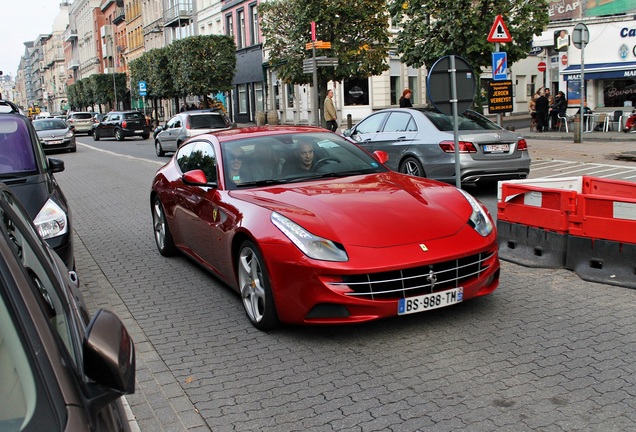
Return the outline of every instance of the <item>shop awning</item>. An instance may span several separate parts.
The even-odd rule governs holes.
[[[589,80],[593,79],[632,78],[636,79],[636,62],[623,62],[619,63],[606,63],[584,64],[585,79]],[[581,65],[571,65],[560,72],[560,73],[566,81],[575,80],[580,80],[581,69]]]

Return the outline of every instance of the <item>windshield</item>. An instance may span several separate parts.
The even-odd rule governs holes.
[[[92,118],[92,114],[89,112],[85,112],[87,113],[76,113],[72,114],[71,118],[78,120],[91,120]]]
[[[257,187],[270,184],[309,181],[319,178],[336,177],[383,172],[387,170],[378,161],[352,143],[335,134],[316,132],[305,132],[294,134],[282,134],[275,136],[265,136],[221,143],[224,160],[224,173],[227,187],[231,189]]]
[[[34,120],[33,125],[36,131],[53,130],[66,129],[67,127],[66,123],[60,119],[48,119],[46,120]]]
[[[495,123],[474,111],[467,110],[462,114],[458,116],[458,130],[501,130],[501,128]],[[439,131],[453,131],[453,117],[439,112],[428,110],[421,110]]]
[[[21,117],[8,115],[6,116],[0,116],[0,175],[7,174],[22,173],[37,170],[36,161],[32,143],[27,124],[28,120]]]

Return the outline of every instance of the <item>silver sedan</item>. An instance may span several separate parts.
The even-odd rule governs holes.
[[[343,134],[351,138],[369,152],[383,150],[389,154],[388,167],[396,171],[416,176],[432,178],[452,184],[456,183],[453,121],[452,116],[448,116],[433,109],[417,109],[398,108],[378,111],[366,117],[351,129],[345,130]],[[458,117],[458,133],[459,161],[462,184],[481,183],[503,180],[527,178],[529,174],[531,161],[526,141],[521,135],[504,129],[480,114],[469,110]]]

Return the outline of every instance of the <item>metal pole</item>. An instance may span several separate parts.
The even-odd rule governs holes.
[[[496,115],[497,123],[500,127],[502,124],[502,118],[501,113],[497,113]],[[495,52],[499,52],[500,50],[500,45],[497,41],[495,44]],[[495,70],[492,71],[493,75],[492,78],[494,79]]]
[[[455,56],[450,54],[450,70],[449,70],[451,77],[451,102],[453,118],[454,146],[455,164],[456,186],[457,188],[461,188],[461,176],[459,155],[458,132],[458,112],[457,101],[456,74]]]
[[[319,125],[319,112],[318,114],[319,108],[318,91],[317,84],[318,86],[317,70],[317,66],[315,46],[315,41],[312,41],[312,49],[313,71],[313,88],[314,88],[312,97],[313,97],[314,121],[314,125],[317,126]]]
[[[114,36],[111,36],[112,47],[113,49],[112,55],[113,69],[113,80],[114,92],[115,110],[117,110],[118,109],[117,104],[116,84],[115,73],[115,64],[116,66],[115,57],[115,43]],[[113,32],[114,30],[114,25],[113,27]]]
[[[585,118],[584,104],[586,93],[585,94],[584,65],[584,57],[585,41],[585,37],[582,37],[581,46],[581,66],[580,89],[580,93],[581,97],[580,104],[579,129],[580,127],[580,142],[583,143],[584,124],[586,117]]]

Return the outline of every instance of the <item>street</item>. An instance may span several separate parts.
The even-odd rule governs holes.
[[[587,282],[568,270],[528,268],[502,261],[501,286],[490,296],[427,312],[359,325],[326,327],[286,327],[267,333],[254,329],[245,316],[239,296],[186,257],[164,258],[157,251],[153,237],[149,199],[150,183],[155,170],[170,158],[155,156],[152,139],[100,140],[79,136],[77,153],[51,155],[65,161],[66,170],[56,175],[71,205],[75,231],[77,269],[88,306],[111,308],[121,317],[134,339],[137,351],[137,393],[126,397],[141,431],[481,431],[504,430],[514,431],[631,430],[636,424],[636,317],[633,312],[636,290]],[[594,175],[580,169],[601,170],[617,164],[618,178],[636,178],[636,165],[590,157],[591,162],[569,161],[566,154],[553,161],[533,159],[532,176]],[[496,216],[496,188],[479,188],[468,190],[484,202]],[[547,148],[552,144],[537,142],[537,147]]]

